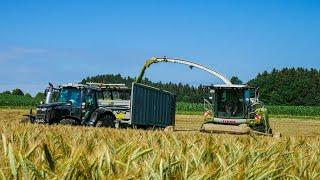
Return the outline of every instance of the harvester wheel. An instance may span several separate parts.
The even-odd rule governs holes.
[[[263,133],[272,134],[272,130],[271,129],[267,130],[269,132],[266,132],[266,129],[264,124],[258,124],[260,125],[256,125],[252,126],[252,128],[255,132],[256,131]]]
[[[115,122],[114,122],[115,120],[113,116],[109,114],[105,114],[107,115],[103,115],[103,117],[102,117],[97,121],[96,126],[99,127],[109,127],[114,128],[115,126]]]

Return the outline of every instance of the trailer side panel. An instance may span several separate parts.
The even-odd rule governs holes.
[[[131,121],[132,125],[143,126],[161,127],[174,126],[175,124],[176,100],[176,96],[170,92],[162,90],[149,86],[138,83],[133,83],[132,87],[131,112]]]

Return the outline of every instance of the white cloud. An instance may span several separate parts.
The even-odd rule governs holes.
[[[24,56],[31,55],[40,55],[47,54],[48,52],[48,50],[39,48],[26,47],[20,46],[17,46],[13,47],[9,47],[0,49],[0,62],[2,62],[10,60],[14,60]]]

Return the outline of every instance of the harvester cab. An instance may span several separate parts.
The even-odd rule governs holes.
[[[272,134],[272,130],[269,124],[268,115],[267,109],[266,109],[261,101],[259,101],[259,93],[258,88],[252,88],[246,85],[214,85],[205,87],[208,91],[209,97],[204,99],[205,114],[204,112],[205,121],[201,129],[202,131],[211,132],[217,132],[236,133],[240,134],[247,133],[251,130],[257,133]]]

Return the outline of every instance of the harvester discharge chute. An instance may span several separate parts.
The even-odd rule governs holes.
[[[164,58],[159,58],[153,57],[146,61],[139,76],[137,77],[136,82],[140,83],[147,68],[148,68],[153,64],[161,62],[166,62],[182,64],[189,66],[191,68],[195,67],[199,69],[203,70],[220,79],[225,83],[221,85],[206,86],[207,93],[204,99],[204,122],[201,127],[201,132],[218,133],[245,134],[252,132],[265,135],[272,135],[272,130],[269,123],[268,111],[259,99],[259,94],[258,89],[252,88],[247,85],[236,85],[231,83],[230,80],[220,73],[202,65],[189,61],[180,59],[163,57]]]

